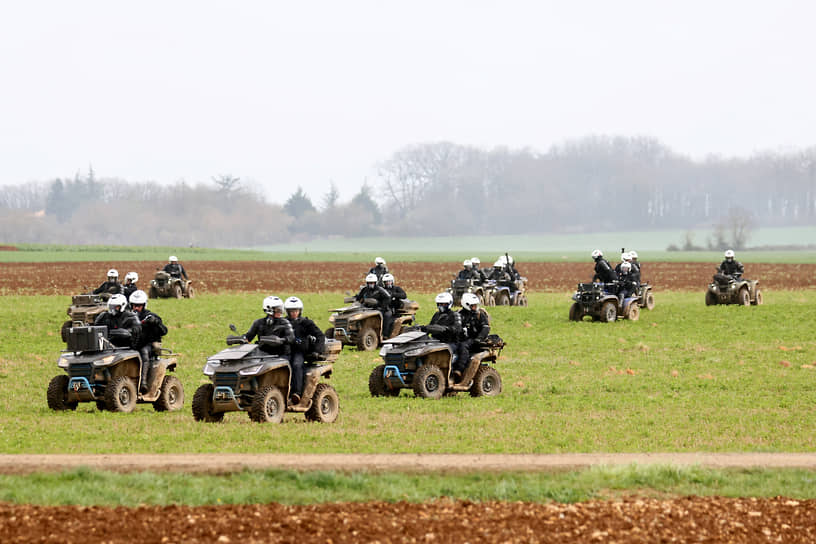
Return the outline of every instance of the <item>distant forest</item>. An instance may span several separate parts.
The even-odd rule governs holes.
[[[0,187],[0,243],[53,243],[235,247],[255,246],[320,237],[510,234],[680,228],[713,228],[721,234],[737,221],[741,230],[728,237],[728,243],[740,246],[752,226],[816,225],[816,147],[794,152],[767,152],[740,159],[711,156],[699,162],[673,152],[655,139],[593,136],[555,146],[546,152],[500,148],[488,150],[446,142],[411,144],[377,165],[378,177],[374,184],[362,183],[358,193],[345,203],[332,183],[315,201],[298,186],[283,203],[272,203],[232,174],[220,174],[205,183],[161,185],[153,182],[135,183],[97,175],[91,167],[86,174],[43,182]],[[276,186],[287,186],[289,180],[276,180]]]

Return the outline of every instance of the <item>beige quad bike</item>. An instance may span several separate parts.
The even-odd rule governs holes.
[[[251,421],[280,423],[285,412],[304,413],[307,421],[331,423],[337,419],[340,410],[338,394],[332,386],[321,380],[331,377],[334,362],[342,348],[340,342],[327,338],[321,352],[307,356],[304,366],[304,383],[303,394],[298,404],[292,404],[290,396],[291,380],[291,367],[287,358],[267,353],[263,346],[278,346],[282,342],[280,338],[273,336],[260,338],[258,344],[247,343],[243,336],[231,335],[227,337],[227,348],[207,358],[203,371],[212,381],[199,387],[195,392],[192,403],[192,413],[195,421],[218,422],[223,420],[225,413],[233,411],[246,411]],[[231,329],[236,332],[232,324]]]
[[[150,299],[159,298],[195,298],[195,291],[191,280],[185,280],[181,278],[173,277],[168,273],[163,270],[158,270],[155,275],[153,280],[150,281],[148,295]]]
[[[485,285],[485,306],[528,306],[527,291],[527,277],[521,277],[516,280],[501,280],[503,281],[489,280]]]
[[[759,286],[759,280],[748,280],[740,277],[736,278],[721,274],[718,271],[709,285],[705,297],[706,306],[722,304],[728,305],[735,304],[747,306],[750,305],[759,305],[763,304],[763,296]]]
[[[416,301],[404,299],[400,308],[395,312],[393,324],[391,331],[382,331],[383,319],[382,314],[376,307],[378,302],[374,299],[366,299],[363,304],[357,303],[354,297],[345,297],[344,302],[353,304],[349,306],[328,310],[334,313],[328,318],[332,326],[325,331],[326,337],[336,339],[344,345],[352,345],[363,351],[372,351],[381,346],[384,340],[398,335],[407,327],[411,326],[414,322],[419,306]]]
[[[68,307],[67,312],[69,319],[62,324],[61,331],[61,337],[63,342],[68,342],[68,331],[72,326],[93,325],[97,316],[107,310],[107,302],[111,294],[81,294],[72,296],[72,304]]]
[[[652,286],[648,283],[640,283],[638,290],[636,294],[639,300],[639,306],[648,310],[653,310],[655,306],[655,300],[654,296],[652,292]]]
[[[456,382],[453,377],[452,366],[455,356],[450,345],[432,338],[428,333],[440,332],[441,326],[427,325],[421,329],[415,328],[385,341],[380,353],[384,362],[373,369],[369,377],[369,391],[372,396],[398,396],[401,389],[412,389],[416,397],[438,399],[443,396],[467,391],[474,397],[498,395],[502,389],[502,383],[498,372],[490,363],[495,363],[505,344],[498,335],[490,335],[482,342],[474,345],[472,349],[473,354],[460,380]]]
[[[484,287],[481,283],[477,283],[474,279],[462,279],[456,278],[451,280],[451,284],[447,291],[453,296],[453,306],[461,306],[461,296],[466,293],[472,293],[479,297],[480,305],[484,306],[487,305],[487,301]]]
[[[148,374],[149,390],[144,394],[139,393],[142,360],[139,352],[126,346],[130,344],[130,332],[122,330],[114,330],[110,336],[106,326],[73,326],[67,330],[67,348],[58,359],[58,366],[65,370],[66,374],[57,375],[50,381],[47,391],[47,404],[53,410],[75,410],[80,402],[95,402],[98,409],[129,413],[140,403],[152,403],[155,411],[173,411],[181,409],[184,399],[184,392],[180,380],[169,373],[176,370],[176,358],[166,358],[171,352],[154,343],[153,350],[160,358],[146,364],[152,365]]]

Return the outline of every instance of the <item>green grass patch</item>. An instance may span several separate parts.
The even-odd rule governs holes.
[[[417,399],[407,389],[397,398],[371,398],[367,387],[369,372],[381,361],[377,354],[344,348],[330,381],[340,395],[341,415],[331,426],[306,423],[302,415],[288,413],[281,425],[257,425],[241,412],[228,413],[221,424],[196,423],[189,406],[195,389],[208,381],[201,373],[206,357],[222,349],[231,322],[244,331],[259,314],[263,294],[204,295],[191,300],[151,300],[149,307],[163,317],[170,330],[164,345],[179,353],[179,373],[187,397],[182,412],[156,413],[150,405],[139,405],[133,414],[100,413],[92,403],[82,403],[76,412],[53,413],[45,404],[48,380],[62,372],[55,364],[63,345],[58,334],[71,298],[64,296],[5,296],[0,305],[0,453],[186,453],[190,452],[371,453],[516,453],[705,451],[718,452],[807,452],[816,450],[816,418],[811,417],[816,396],[816,342],[811,331],[816,320],[816,292],[767,292],[765,305],[758,307],[704,306],[703,293],[657,293],[657,309],[642,312],[640,322],[568,322],[569,294],[531,294],[529,308],[499,307],[490,309],[494,331],[509,343],[497,365],[505,388],[498,397],[474,399],[463,393],[436,401]],[[337,306],[343,295],[302,294],[308,315],[327,328],[328,308]],[[419,295],[419,322],[428,322],[433,304],[431,295]]]
[[[201,505],[262,503],[309,504],[328,502],[398,501],[419,502],[442,498],[475,501],[575,502],[636,494],[650,496],[714,495],[732,497],[768,497],[783,496],[801,499],[816,498],[816,472],[796,469],[754,470],[721,470],[692,467],[628,465],[619,467],[601,466],[578,471],[522,473],[491,473],[460,475],[315,471],[311,472],[281,471],[245,471],[221,476],[168,473],[120,473],[80,469],[59,473],[46,473],[22,476],[0,475],[0,501],[20,504],[129,506],[182,504],[194,506]]]

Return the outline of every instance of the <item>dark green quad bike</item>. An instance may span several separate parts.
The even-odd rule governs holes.
[[[502,383],[498,372],[490,363],[495,364],[505,344],[499,336],[491,335],[482,343],[474,346],[471,358],[459,382],[453,380],[452,369],[454,354],[449,344],[434,339],[427,333],[433,334],[435,325],[424,326],[427,332],[417,329],[410,330],[385,341],[380,353],[384,362],[373,369],[369,377],[369,392],[374,397],[398,396],[402,389],[412,389],[416,397],[438,399],[443,396],[467,391],[474,397],[498,395],[502,389]]]
[[[176,370],[176,358],[160,358],[151,362],[152,368],[148,374],[149,390],[144,394],[139,393],[142,361],[139,352],[128,347],[117,347],[129,344],[130,336],[128,331],[115,331],[116,335],[110,339],[107,326],[75,326],[68,329],[67,338],[67,348],[58,359],[58,366],[65,370],[66,374],[57,375],[49,383],[47,393],[48,406],[53,410],[75,410],[80,402],[95,402],[98,409],[129,413],[140,403],[152,403],[155,411],[173,411],[181,409],[184,399],[184,393],[181,381],[168,373]],[[164,355],[171,353],[154,344],[154,352]]]
[[[583,321],[584,317],[591,316],[593,321],[614,322],[619,319],[627,319],[633,321],[638,321],[640,313],[640,299],[637,295],[625,298],[622,304],[616,295],[608,291],[616,284],[604,284],[592,282],[594,283],[579,283],[576,291],[572,297],[574,303],[570,306],[569,315],[569,321]]]
[[[334,362],[343,346],[337,340],[326,339],[324,350],[313,360],[308,357],[305,365],[303,394],[298,405],[290,402],[291,368],[288,359],[267,353],[262,347],[280,345],[279,337],[261,337],[258,344],[246,343],[243,337],[230,335],[227,339],[227,348],[207,358],[203,373],[211,379],[212,383],[201,385],[195,392],[192,403],[192,414],[196,421],[221,422],[226,412],[245,411],[252,421],[278,423],[282,421],[285,412],[304,413],[306,420],[332,424],[337,418],[340,410],[338,394],[334,388],[320,379],[331,377]]]
[[[759,280],[750,280],[723,275],[719,273],[715,275],[706,292],[705,301],[707,306],[723,304],[727,305],[732,304],[736,304],[745,306],[752,305],[759,305],[763,304],[763,296],[759,286]]]
[[[400,309],[395,313],[391,331],[382,331],[383,321],[382,312],[376,308],[378,302],[373,299],[367,299],[361,304],[355,301],[354,297],[346,297],[343,301],[352,305],[328,310],[334,313],[328,318],[332,326],[325,331],[326,337],[335,339],[343,345],[351,345],[362,351],[374,351],[388,338],[398,335],[407,327],[412,325],[419,307],[418,303],[412,300],[403,300]]]
[[[472,293],[479,297],[480,305],[484,306],[487,305],[487,300],[485,296],[485,291],[483,285],[472,279],[461,279],[458,278],[451,280],[451,285],[447,290],[453,296],[453,306],[461,306],[461,296],[466,293]]]
[[[186,280],[172,276],[163,270],[158,270],[155,275],[153,281],[151,279],[148,294],[149,298],[153,299],[158,298],[195,298],[195,291],[191,280]]]

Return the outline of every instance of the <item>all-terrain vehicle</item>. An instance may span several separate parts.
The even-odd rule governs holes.
[[[419,307],[418,303],[412,300],[404,299],[399,309],[395,312],[393,324],[390,331],[382,331],[383,321],[382,312],[376,308],[378,302],[373,299],[367,299],[361,304],[355,301],[355,297],[345,297],[344,302],[353,304],[349,306],[328,310],[334,313],[328,319],[333,326],[325,331],[326,337],[336,339],[344,345],[355,345],[359,350],[372,351],[381,346],[384,340],[398,335],[407,327],[412,325]]]
[[[148,294],[150,298],[194,298],[195,294],[195,290],[192,285],[192,281],[172,276],[163,270],[158,270],[155,275],[153,280],[151,280]]]
[[[324,350],[313,357],[308,357],[304,367],[304,385],[303,394],[298,404],[290,404],[291,368],[287,358],[265,352],[263,347],[280,345],[281,339],[274,336],[260,338],[258,344],[247,343],[243,336],[231,335],[227,337],[227,348],[209,357],[202,372],[211,379],[212,383],[201,385],[195,392],[192,403],[192,414],[196,421],[219,422],[227,411],[246,411],[251,421],[279,423],[285,412],[304,413],[307,420],[328,423],[334,422],[339,415],[339,398],[336,391],[331,385],[321,382],[321,378],[330,378],[334,362],[343,346],[338,341],[326,338]],[[231,329],[236,332],[232,324]]]
[[[632,321],[638,320],[640,312],[639,297],[636,295],[625,298],[622,304],[616,295],[609,291],[617,288],[617,284],[604,284],[592,282],[594,283],[579,283],[576,292],[572,297],[574,301],[569,310],[569,320],[574,321],[582,321],[585,316],[591,316],[593,321],[613,322],[619,319],[628,319]]]
[[[527,277],[521,277],[516,280],[489,280],[484,284],[485,298],[485,306],[502,306],[506,305],[519,306],[528,306],[528,300],[526,296],[527,288]]]
[[[473,345],[473,354],[460,380],[456,383],[452,378],[452,367],[455,355],[448,344],[432,338],[428,333],[438,332],[442,327],[428,324],[425,332],[415,328],[385,341],[380,353],[384,362],[373,369],[369,378],[369,390],[372,396],[398,396],[402,388],[412,389],[417,397],[439,399],[444,395],[467,391],[474,397],[498,395],[502,389],[501,378],[495,368],[487,363],[495,363],[505,344],[498,335],[489,335],[483,343]]]
[[[68,307],[67,312],[70,319],[64,322],[61,328],[61,335],[63,343],[68,341],[68,331],[72,326],[93,325],[96,317],[108,309],[106,302],[111,295],[106,293],[97,295],[93,294],[72,295],[72,304]]]
[[[761,305],[763,302],[763,296],[759,287],[759,280],[749,280],[739,277],[735,278],[724,274],[716,273],[708,287],[705,297],[706,305],[731,304],[738,304],[746,306],[751,305]]]
[[[107,326],[71,326],[67,333],[67,348],[58,359],[58,366],[65,370],[66,374],[57,375],[49,383],[47,393],[48,406],[53,410],[75,410],[80,402],[95,402],[98,409],[116,412],[132,412],[138,403],[152,403],[156,411],[175,411],[183,407],[184,393],[181,381],[168,373],[176,370],[176,358],[163,358],[162,355],[173,355],[170,351],[154,345],[154,353],[158,352],[159,358],[145,364],[151,364],[149,391],[143,395],[139,393],[142,360],[138,351],[127,347],[130,343],[130,332],[125,330],[113,330],[110,338]]]
[[[654,309],[655,305],[655,301],[651,285],[648,283],[640,283],[636,296],[637,296],[639,301],[638,303],[641,308],[645,308],[648,310]]]
[[[451,284],[447,291],[453,296],[453,306],[461,306],[461,296],[466,293],[472,293],[478,296],[482,306],[486,305],[485,291],[484,287],[481,283],[477,283],[475,279],[462,279],[456,278],[451,280]]]

